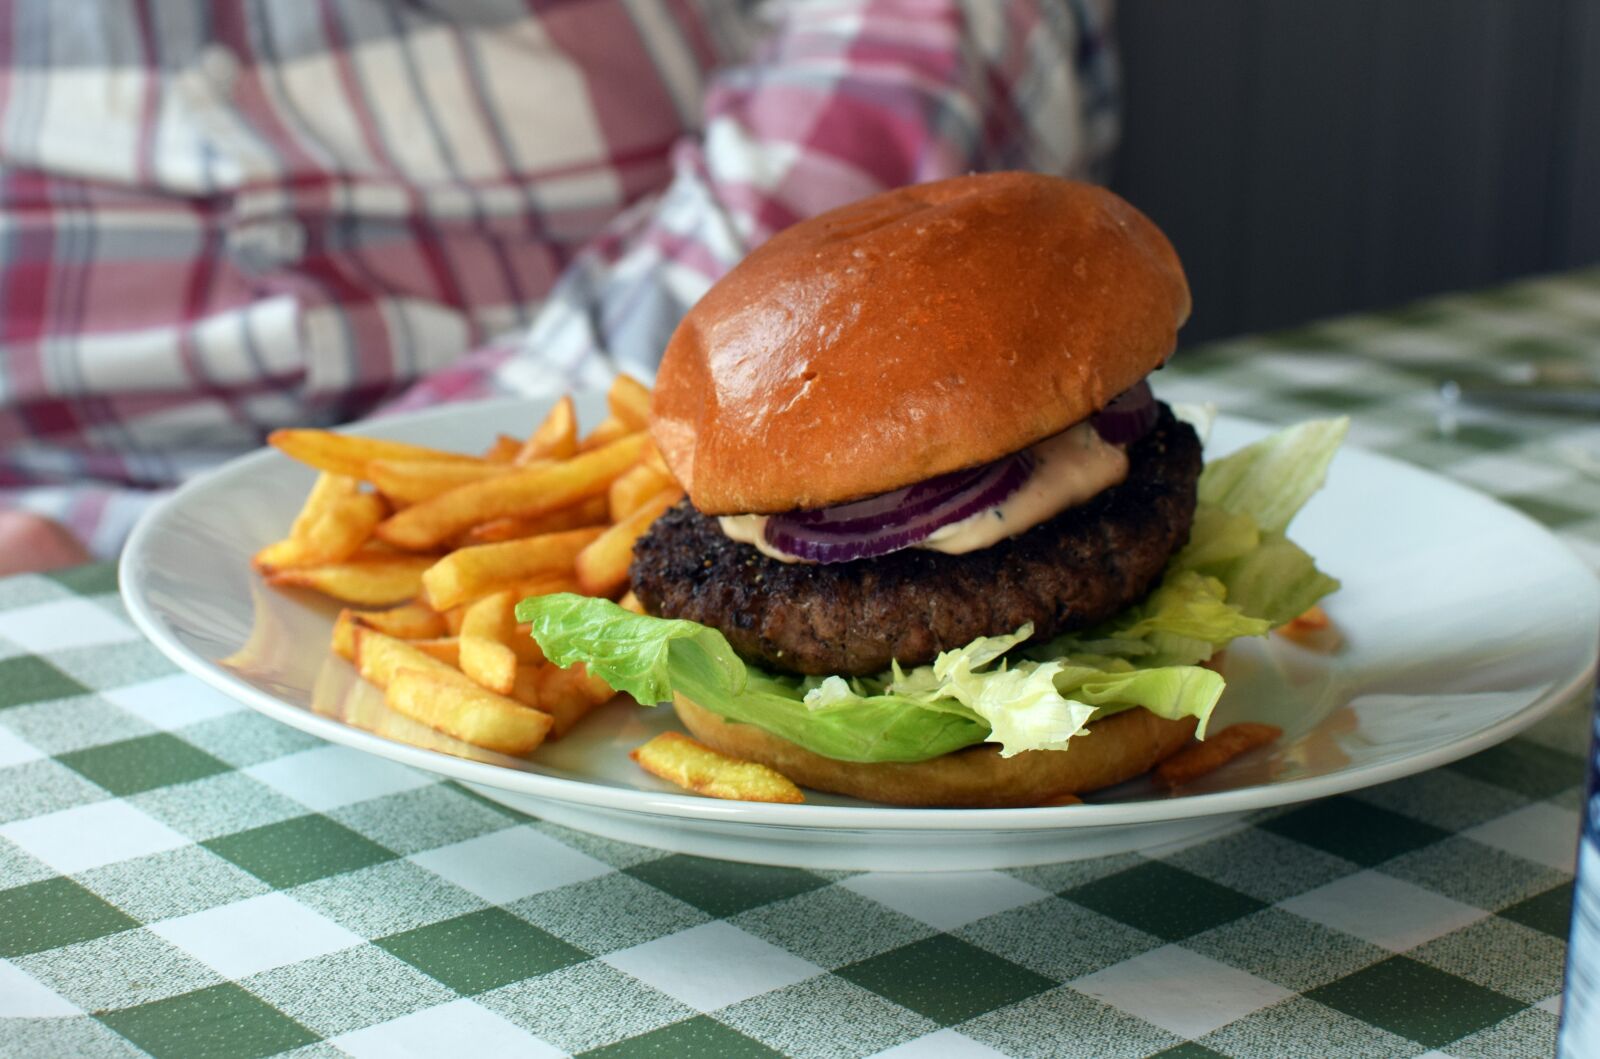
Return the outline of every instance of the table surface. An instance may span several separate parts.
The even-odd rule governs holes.
[[[802,871],[710,861],[602,840],[512,813],[446,782],[275,725],[175,670],[128,625],[108,566],[0,581],[0,1054],[23,1056],[485,1055],[858,1056],[1548,1056],[1554,1048],[1587,726],[1582,706],[1561,712],[1509,743],[1447,767],[1350,795],[1260,815],[1232,833],[1180,849],[1024,869],[921,876]],[[1600,271],[1562,276],[1185,352],[1157,382],[1166,399],[1214,401],[1225,411],[1283,423],[1337,411],[1353,415],[1352,442],[1435,469],[1503,499],[1548,525],[1592,564],[1600,565],[1600,423],[1576,418],[1463,410],[1441,423],[1437,387],[1509,363],[1600,360]]]

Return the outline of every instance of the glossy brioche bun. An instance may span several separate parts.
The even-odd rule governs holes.
[[[996,808],[1039,806],[1065,795],[1092,791],[1119,783],[1146,772],[1187,743],[1196,729],[1196,719],[1165,720],[1142,708],[1130,709],[1096,722],[1065,751],[1028,751],[1003,759],[994,745],[979,745],[925,761],[913,763],[854,763],[823,757],[751,724],[730,722],[678,694],[673,701],[680,720],[696,739],[729,756],[769,765],[803,787],[879,802],[906,806]]]
[[[769,513],[835,504],[890,490],[1017,451],[1087,417],[1166,360],[1191,306],[1186,282],[1174,250],[1159,230],[1127,202],[1099,187],[1028,172],[973,175],[903,188],[850,204],[787,228],[746,257],[692,308],[671,338],[658,374],[652,408],[652,434],[697,509],[707,514]]]

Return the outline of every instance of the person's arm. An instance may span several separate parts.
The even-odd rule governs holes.
[[[0,511],[0,576],[31,572],[41,572],[73,566],[88,561],[89,555],[80,542],[58,522],[26,511],[13,509]]]
[[[618,366],[648,379],[677,319],[714,279],[773,232],[791,221],[890,186],[981,169],[1016,167],[1091,177],[1105,159],[1115,133],[1114,68],[1104,42],[1106,0],[836,0],[832,3],[771,1],[761,9],[771,19],[742,59],[717,71],[702,97],[696,131],[676,145],[671,185],[623,214],[576,256],[526,337],[480,351],[423,384],[403,407],[496,392],[552,392],[605,381]],[[103,475],[95,483],[31,486],[27,474],[0,487],[0,509],[23,508],[64,525],[97,556],[114,555],[138,511],[161,494],[121,483],[127,475]],[[74,465],[52,457],[34,470],[39,480],[60,480]],[[700,10],[722,13],[744,28],[742,8],[705,5]],[[152,415],[182,437],[190,417]],[[175,463],[171,473],[139,483],[162,484],[182,476]],[[115,415],[105,427],[126,427]],[[92,409],[119,410],[103,401]]]
[[[522,344],[484,350],[419,385],[396,407],[407,408],[493,393],[541,394],[603,384],[618,369],[649,379],[673,327],[704,289],[755,246],[791,222],[891,187],[979,170],[1019,168],[1089,179],[1102,175],[1117,133],[1116,66],[1107,40],[1110,0],[842,0],[836,3],[770,3],[771,27],[742,63],[717,71],[704,98],[701,131],[677,144],[672,185],[620,217],[573,261]]]
[[[0,487],[0,576],[56,569],[92,560],[114,558],[138,517],[167,492],[101,482],[84,481],[75,483]]]

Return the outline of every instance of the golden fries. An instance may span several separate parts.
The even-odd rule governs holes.
[[[575,578],[568,574],[563,574],[540,577],[519,582],[510,589],[517,599],[566,592],[579,592],[580,588]]]
[[[359,626],[373,629],[399,639],[416,641],[433,639],[444,636],[447,630],[444,618],[423,604],[414,601],[386,610],[357,610],[349,608],[341,609],[334,626],[332,644],[335,653],[349,660],[354,660],[354,629]]]
[[[621,422],[630,431],[641,431],[647,429],[650,401],[650,391],[640,382],[625,374],[618,374],[608,392],[608,406],[612,417]]]
[[[379,496],[359,492],[359,482],[353,478],[324,472],[319,475],[303,507],[291,527],[289,537],[262,549],[253,557],[252,564],[258,572],[268,573],[279,569],[343,561],[357,551],[389,511]]]
[[[1339,648],[1342,639],[1338,629],[1320,605],[1315,605],[1274,631],[1278,634],[1304,648],[1325,653],[1331,653]]]
[[[434,659],[444,663],[455,669],[460,669],[460,640],[454,637],[407,641],[410,646]]]
[[[681,493],[645,432],[651,394],[640,382],[620,375],[608,393],[609,416],[582,436],[571,397],[558,402],[524,441],[501,433],[481,456],[444,452],[423,446],[306,429],[278,430],[269,439],[278,449],[321,472],[285,539],[262,547],[251,563],[272,585],[312,588],[343,603],[332,628],[331,650],[355,665],[362,678],[384,690],[387,706],[412,720],[485,748],[521,755],[568,732],[585,715],[614,696],[612,688],[580,664],[564,669],[548,662],[527,626],[515,622],[515,603],[526,597],[566,591],[616,596],[625,590],[633,542]]]
[[[1237,756],[1272,742],[1281,736],[1282,730],[1275,726],[1258,723],[1244,722],[1231,725],[1219,732],[1212,733],[1203,741],[1192,742],[1155,767],[1154,776],[1157,783],[1170,790],[1191,782],[1219,768]]]
[[[358,673],[365,679],[380,688],[386,688],[397,670],[404,667],[427,669],[431,668],[450,669],[448,665],[438,661],[414,646],[391,636],[357,625],[354,631],[354,660]]]
[[[629,753],[630,758],[651,774],[696,793],[723,799],[783,803],[801,803],[805,800],[798,787],[786,777],[767,766],[728,757],[678,732],[663,732]]]
[[[604,420],[588,435],[579,444],[579,452],[587,452],[610,444],[634,433],[629,427],[627,423],[613,415]]]
[[[400,606],[379,611],[351,612],[362,624],[392,637],[407,640],[420,640],[441,637],[448,633],[443,616],[421,603],[414,600]]]
[[[505,434],[499,434],[483,455],[484,460],[495,463],[508,463],[513,462],[522,449],[523,443],[518,439]]]
[[[292,428],[273,431],[268,437],[268,443],[292,458],[323,471],[355,478],[362,478],[367,463],[375,459],[477,461],[478,457],[432,449],[428,447],[313,429]]]
[[[515,684],[518,658],[510,642],[516,634],[516,625],[512,611],[515,601],[510,591],[500,591],[481,598],[465,609],[459,633],[461,670],[469,677],[482,686],[503,694],[510,695]]]
[[[612,483],[608,493],[610,518],[615,521],[620,521],[630,515],[656,494],[675,486],[674,481],[647,464],[640,463],[617,477]]]
[[[519,539],[563,530],[608,524],[609,505],[606,496],[594,496],[565,508],[526,518],[506,518],[493,520],[474,527],[465,533],[458,543],[463,546]]]
[[[556,510],[608,490],[611,480],[636,461],[645,441],[642,434],[632,434],[567,461],[526,468],[482,482],[467,484],[399,512],[378,525],[375,536],[391,545],[412,551],[434,548],[479,523],[508,516],[533,516]]]
[[[669,480],[675,481],[674,477],[658,447],[652,441],[647,443],[645,449],[640,458],[641,463],[654,469],[663,477]]]
[[[421,592],[424,572],[434,565],[434,559],[426,556],[387,556],[354,559],[344,562],[277,570],[267,574],[267,582],[274,585],[311,588],[340,601],[366,606],[380,606],[402,602],[414,598]]]
[[[588,673],[584,664],[580,662],[563,669],[552,664],[538,668],[538,708],[554,716],[558,734],[563,734],[592,709],[610,700],[616,693],[605,681]]]
[[[577,419],[574,405],[570,396],[564,396],[552,409],[543,422],[533,432],[521,448],[514,461],[519,464],[526,464],[542,459],[569,459],[578,453]]]
[[[509,643],[520,664],[528,666],[537,666],[546,660],[543,650],[531,634],[531,624],[515,624]],[[531,595],[536,595],[544,593],[521,593],[512,591],[513,609],[516,602]]]
[[[400,507],[428,500],[463,485],[504,475],[513,469],[509,462],[468,462],[437,460],[410,460],[376,459],[366,465],[365,477],[385,496]]]
[[[553,725],[548,738],[559,739],[593,709],[614,697],[615,693],[603,680],[589,675],[581,662],[565,669],[552,665],[519,665],[510,698],[552,716]]]
[[[500,543],[461,548],[438,560],[421,578],[429,606],[441,611],[522,582],[561,573],[571,568],[574,560],[588,545],[607,531],[596,528],[584,528]]]
[[[457,670],[404,641],[370,629],[357,629],[355,636],[355,666],[362,676],[384,690],[384,700],[397,711],[451,737],[504,753],[528,753],[540,744],[554,723],[546,714],[475,684]]]
[[[441,671],[400,668],[385,690],[385,701],[397,711],[454,737],[484,748],[515,755],[527,754],[541,744],[553,725],[551,716],[471,683],[454,670],[446,667]]]
[[[672,487],[657,494],[628,516],[597,537],[576,556],[574,567],[580,588],[589,595],[610,596],[627,584],[634,543],[655,520],[682,497],[682,492]]]

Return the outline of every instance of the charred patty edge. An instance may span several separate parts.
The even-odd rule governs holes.
[[[981,636],[1008,633],[1032,621],[1035,641],[1096,624],[1141,599],[1157,581],[1169,557],[1186,542],[1193,517],[1202,456],[1196,433],[1162,405],[1157,427],[1130,448],[1130,471],[1125,481],[1017,536],[977,552],[955,555],[910,548],[878,558],[838,564],[786,564],[723,535],[715,518],[700,514],[685,500],[661,517],[635,545],[631,576],[634,590],[649,614],[687,619],[721,630],[740,657],[771,669],[804,674],[868,675],[884,671],[892,658],[904,666],[918,665]]]

